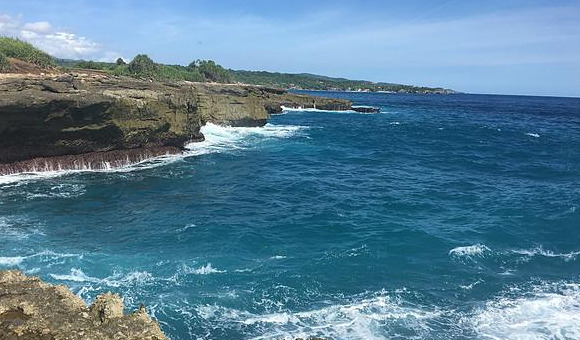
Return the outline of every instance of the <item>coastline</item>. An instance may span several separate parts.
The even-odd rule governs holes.
[[[200,130],[203,125],[210,123],[228,126],[250,127],[265,126],[271,114],[280,114],[284,107],[346,111],[352,109],[352,101],[326,98],[290,93],[284,90],[250,85],[182,82],[161,82],[91,73],[39,74],[5,74],[0,77],[0,89],[3,93],[0,102],[0,175],[37,171],[97,169],[126,166],[149,158],[167,154],[177,154],[188,143],[204,141],[204,137]]]

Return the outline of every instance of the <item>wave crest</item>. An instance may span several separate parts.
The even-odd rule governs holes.
[[[568,284],[560,291],[551,291],[553,287],[539,287],[535,293],[528,297],[510,298],[503,297],[488,303],[471,319],[472,324],[477,333],[485,338],[498,339],[580,339],[580,285],[574,284]]]

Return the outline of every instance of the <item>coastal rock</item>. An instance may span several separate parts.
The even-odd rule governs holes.
[[[144,307],[133,313],[127,315],[123,313],[124,307],[122,300],[118,295],[107,293],[98,297],[92,306],[87,308],[85,302],[64,286],[47,284],[36,277],[27,276],[16,270],[0,271],[0,339],[7,340],[57,340],[61,339],[76,340],[167,340],[156,321],[152,320],[146,312]]]
[[[282,106],[297,107],[317,107],[322,109],[347,110],[352,104],[348,101],[291,94],[283,90],[247,85],[182,82],[160,82],[113,76],[101,73],[68,73],[64,74],[38,75],[8,74],[0,75],[0,175],[46,169],[98,169],[125,165],[150,157],[179,152],[187,143],[201,141],[205,138],[199,129],[207,122],[233,126],[264,126],[270,114],[281,113]]]

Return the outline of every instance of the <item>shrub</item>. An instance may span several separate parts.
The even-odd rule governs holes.
[[[192,70],[197,70],[203,77],[207,81],[217,82],[224,83],[228,83],[232,82],[232,77],[231,73],[220,65],[216,64],[213,60],[198,60],[193,62],[188,65],[188,69]]]
[[[4,54],[0,52],[0,72],[6,72],[10,70],[11,68],[11,66],[5,54]]]
[[[3,53],[7,57],[19,59],[42,67],[48,67],[55,66],[54,58],[48,54],[38,49],[31,44],[15,38],[4,37],[0,37],[0,53]]]
[[[157,64],[147,55],[143,54],[139,54],[128,64],[128,69],[131,74],[135,76],[143,76],[150,77],[154,76],[156,72],[159,68]]]

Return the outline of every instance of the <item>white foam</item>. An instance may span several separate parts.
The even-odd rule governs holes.
[[[278,139],[288,138],[297,134],[298,132],[307,128],[303,126],[283,125],[279,125],[267,124],[262,127],[238,127],[224,126],[208,123],[201,128],[201,132],[205,135],[205,140],[202,142],[191,143],[185,146],[190,150],[187,154],[188,156],[212,153],[218,153],[230,150],[245,149],[256,144],[256,140],[271,139],[273,138]]]
[[[536,133],[527,133],[525,134],[532,137],[539,138],[540,136],[540,135]]]
[[[478,280],[468,285],[459,285],[459,287],[466,290],[470,290],[477,285],[484,282],[484,280],[480,279],[478,279]]]
[[[284,259],[288,257],[284,255],[283,255],[276,255],[269,258],[273,260]]]
[[[490,253],[491,249],[486,246],[482,244],[476,244],[474,245],[466,246],[462,246],[454,248],[449,251],[449,255],[456,257],[483,257],[486,253]]]
[[[223,270],[219,270],[213,267],[212,267],[211,263],[207,263],[206,265],[203,265],[197,268],[192,268],[184,264],[182,267],[182,272],[185,274],[208,275],[211,274],[220,273],[224,273],[227,271]]]
[[[532,340],[565,339],[580,339],[580,285],[568,285],[554,291],[551,287],[542,287],[534,291],[527,297],[511,298],[503,297],[487,303],[485,307],[478,311],[470,321],[478,334],[487,339],[528,339]]]
[[[70,274],[65,274],[61,275],[57,274],[49,274],[51,277],[57,280],[65,281],[80,282],[101,282],[102,280],[98,278],[94,277],[87,276],[81,269],[73,268],[70,270]]]
[[[159,167],[182,159],[188,155],[179,154],[171,155],[168,154],[147,159],[143,161],[120,167],[109,167],[94,169],[87,165],[80,168],[72,170],[50,169],[40,169],[37,171],[5,175],[0,175],[0,186],[20,182],[25,182],[49,179],[69,175],[83,173],[123,173]]]
[[[386,295],[382,292],[373,297],[365,299],[359,299],[346,304],[338,304],[302,312],[282,311],[275,313],[256,314],[245,311],[214,305],[203,305],[195,308],[197,314],[208,322],[222,324],[226,327],[237,324],[252,326],[260,331],[252,339],[283,339],[306,338],[318,335],[327,338],[348,340],[353,339],[359,339],[372,340],[385,339],[385,331],[392,327],[403,327],[410,330],[421,338],[428,338],[428,334],[431,329],[429,323],[442,315],[439,311],[428,311],[416,306],[406,305]]]
[[[540,256],[552,258],[560,258],[565,261],[569,261],[574,260],[580,255],[580,251],[574,251],[566,253],[554,253],[553,251],[542,249],[544,248],[540,246],[533,249],[528,249],[530,250],[525,249],[515,250],[511,251],[514,253],[531,257]]]
[[[20,256],[16,256],[14,257],[0,257],[0,266],[17,266],[21,264],[25,258]]]
[[[186,146],[187,151],[181,154],[170,154],[150,158],[140,162],[120,167],[106,167],[103,169],[92,169],[87,165],[74,170],[46,169],[39,169],[39,171],[24,173],[5,175],[0,175],[0,186],[11,184],[18,182],[24,182],[54,178],[67,175],[82,173],[122,173],[154,168],[166,165],[183,159],[188,157],[211,153],[222,152],[229,150],[244,149],[256,144],[256,141],[274,138],[279,139],[288,138],[307,128],[303,126],[283,125],[274,125],[269,123],[262,127],[231,127],[208,123],[201,128],[206,140],[202,142],[190,143]]]
[[[110,276],[104,278],[100,278],[87,275],[81,269],[75,268],[70,268],[70,274],[48,274],[56,280],[73,282],[90,283],[111,287],[125,287],[139,285],[143,285],[155,281],[155,278],[149,273],[145,271],[132,271],[126,274],[122,273],[116,273]]]
[[[323,113],[327,112],[336,113],[359,113],[353,110],[323,110],[315,108],[304,108],[300,106],[296,108],[281,106],[283,112],[312,112]]]
[[[28,238],[33,235],[38,235],[42,236],[44,234],[37,222],[28,220],[29,219],[19,216],[0,216],[0,240],[4,239],[13,240],[23,240]]]

